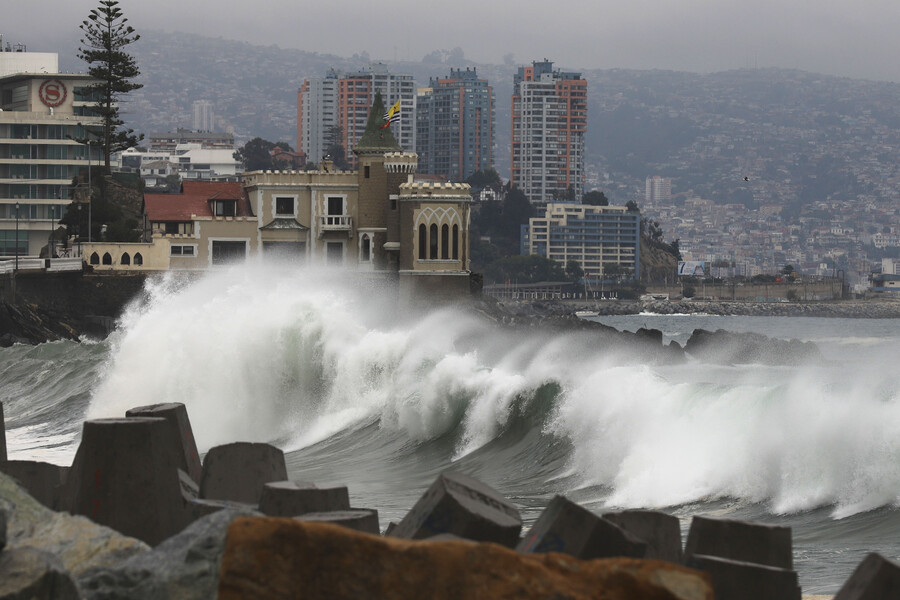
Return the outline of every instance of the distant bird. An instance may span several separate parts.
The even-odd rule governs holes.
[[[742,179],[746,182],[750,181],[749,180],[749,177],[746,176]]]

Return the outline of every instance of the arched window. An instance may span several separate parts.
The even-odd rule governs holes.
[[[453,226],[452,247],[452,260],[459,260],[459,228],[458,224]]]
[[[102,261],[104,265],[112,265],[112,259],[111,255],[108,252],[104,254]]]
[[[141,253],[136,253],[134,259],[134,265],[139,266],[143,265],[143,259]]]
[[[438,258],[438,227],[435,223],[430,226],[430,233],[429,248],[430,246],[429,258],[433,260]]]
[[[441,259],[445,260],[449,258],[449,226],[445,223],[441,228]]]
[[[419,242],[418,257],[420,261],[426,259],[427,239],[427,230],[425,224],[420,224],[419,229]]]
[[[100,263],[100,259],[99,254],[95,252],[91,254],[90,259],[89,261],[91,265],[99,265]]]
[[[123,265],[130,265],[131,261],[130,256],[127,252],[122,255],[120,262]]]
[[[362,236],[361,261],[364,262],[369,262],[371,259],[371,238],[367,235]]]

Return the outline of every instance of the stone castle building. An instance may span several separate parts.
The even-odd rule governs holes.
[[[402,298],[421,293],[454,297],[469,294],[469,244],[470,198],[468,184],[436,184],[416,181],[417,154],[402,151],[390,128],[383,127],[384,104],[377,94],[365,132],[354,150],[358,165],[357,171],[337,171],[327,159],[314,171],[260,171],[245,173],[242,182],[185,182],[183,194],[145,194],[144,241],[138,244],[85,244],[84,259],[98,270],[203,270],[238,261],[277,259],[327,267],[340,267],[379,275],[396,282]],[[135,255],[140,253],[140,265],[135,264]]]

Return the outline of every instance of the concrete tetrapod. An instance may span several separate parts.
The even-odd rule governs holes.
[[[4,403],[0,402],[0,463],[6,462],[8,460],[6,440],[5,429],[5,425],[3,404]]]
[[[687,558],[685,566],[705,572],[711,576],[716,600],[801,600],[801,590],[799,586],[797,574],[792,570],[717,557],[694,554]]]
[[[677,517],[659,511],[645,510],[628,510],[619,512],[602,514],[603,518],[615,524],[647,544],[647,551],[644,558],[663,560],[680,564],[683,558],[680,524]]]
[[[440,475],[391,533],[394,537],[412,539],[425,539],[441,533],[450,533],[469,540],[495,542],[511,548],[518,542],[522,524],[518,509],[486,484],[460,473],[448,471]]]
[[[87,516],[95,522],[112,528],[124,534],[154,545],[182,530],[190,521],[190,492],[184,492],[178,467],[180,460],[171,436],[171,429],[165,418],[134,418],[89,420],[84,423],[82,437],[65,488],[63,499],[64,507],[74,514]]]
[[[359,532],[371,534],[376,536],[380,534],[380,529],[377,510],[373,509],[353,509],[335,511],[306,513],[293,518],[299,520],[309,522],[324,522],[342,526]]]
[[[692,520],[684,552],[686,559],[695,554],[719,557],[771,566],[783,569],[792,569],[792,547],[791,528],[744,521],[695,516]]]
[[[860,563],[835,596],[833,600],[895,600],[900,594],[900,564],[876,553],[871,553]]]
[[[350,510],[349,492],[346,486],[331,488],[319,488],[311,483],[307,483],[287,481],[265,483],[259,505],[259,511],[268,516],[296,516],[308,513],[315,513]]]
[[[65,483],[69,468],[38,461],[15,460],[0,463],[0,471],[15,479],[33,497],[47,507],[53,509],[57,508],[62,487]]]
[[[199,485],[201,474],[201,462],[186,407],[181,403],[163,403],[129,409],[126,413],[126,417],[157,417],[166,419],[169,424],[173,429],[172,433],[179,446],[181,461],[179,467],[184,471]]]
[[[613,557],[624,557],[643,558],[648,545],[623,529],[562,496],[557,495],[551,501],[516,548],[519,552],[532,553],[562,552],[583,560]]]
[[[287,471],[283,451],[271,445],[263,443],[236,442],[211,448],[204,458],[200,486],[200,497],[204,499],[228,500],[255,505],[260,502],[265,483],[287,480]]]

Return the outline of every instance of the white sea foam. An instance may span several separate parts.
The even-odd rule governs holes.
[[[567,466],[582,482],[610,489],[609,503],[622,506],[668,506],[720,496],[767,503],[779,513],[833,505],[837,516],[897,503],[900,496],[900,389],[887,364],[843,365],[840,372],[832,368],[707,367],[695,362],[676,367],[652,367],[621,358],[621,348],[600,347],[590,334],[499,333],[458,310],[436,310],[424,315],[404,314],[374,291],[350,284],[347,275],[257,266],[215,272],[188,286],[166,277],[149,288],[150,301],[127,312],[102,382],[95,389],[88,418],[120,416],[130,407],[161,402],[185,402],[201,449],[235,440],[260,441],[283,440],[286,451],[311,445],[348,429],[377,421],[386,433],[419,442],[456,432],[455,460],[493,441],[505,428],[516,406],[525,407],[541,384],[556,381],[562,390],[545,434],[570,440],[574,451]]]

